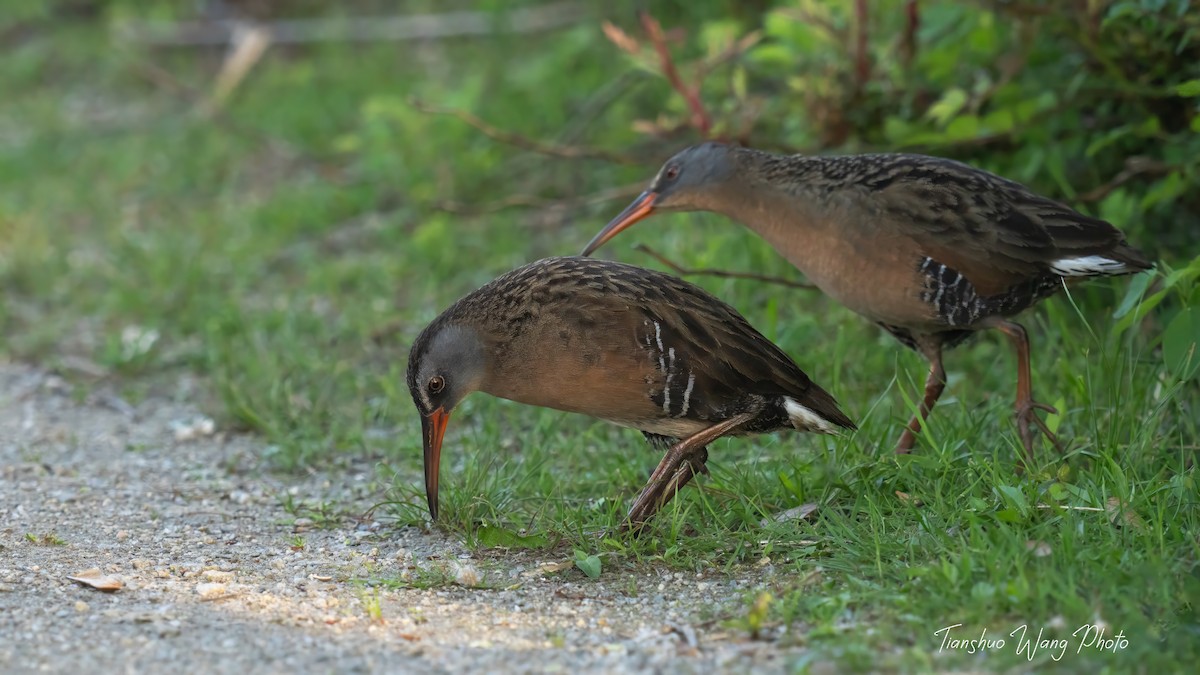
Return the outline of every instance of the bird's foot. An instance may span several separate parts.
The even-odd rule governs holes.
[[[1050,430],[1045,421],[1037,412],[1041,411],[1054,415],[1059,414],[1055,407],[1029,399],[1018,402],[1015,408],[1015,414],[1018,430],[1025,452],[1025,465],[1032,461],[1033,451],[1034,433],[1031,427],[1036,427],[1055,447],[1061,455],[1065,453],[1065,449],[1055,434]]]

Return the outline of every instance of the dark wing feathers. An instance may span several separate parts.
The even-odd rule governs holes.
[[[759,332],[733,308],[696,286],[677,278],[649,270],[634,267],[643,277],[641,283],[649,288],[658,288],[664,302],[642,305],[641,311],[652,321],[662,326],[663,344],[684,345],[675,355],[683,369],[696,375],[695,390],[704,393],[704,397],[695,400],[701,411],[707,406],[715,419],[729,415],[723,406],[751,394],[767,397],[788,396],[839,426],[854,429],[853,423],[838,407],[834,398],[811,380],[785,352]]]
[[[875,211],[891,215],[891,225],[905,229],[912,238],[932,250],[946,253],[965,269],[993,268],[998,272],[1030,277],[1048,273],[1050,264],[1059,259],[1097,255],[1121,261],[1138,270],[1150,267],[1150,260],[1126,243],[1123,233],[1108,222],[1079,213],[1065,204],[1037,195],[1021,184],[949,159],[907,154],[883,154],[822,158],[823,163],[857,165],[857,174],[846,166],[834,172],[836,176],[854,175],[854,179],[845,183],[863,191],[863,197],[873,204]]]
[[[676,372],[682,374],[671,383],[674,387],[686,387],[689,372],[695,375],[693,391],[696,406],[687,415],[697,419],[723,419],[731,412],[729,408],[753,394],[761,397],[788,396],[841,427],[855,428],[850,419],[839,410],[833,397],[811,381],[787,354],[753,328],[736,310],[693,284],[660,272],[606,260],[583,257],[562,257],[543,259],[502,276],[462,300],[446,314],[491,314],[488,323],[503,325],[538,311],[552,311],[576,325],[603,321],[606,330],[624,330],[617,327],[627,324],[630,338],[657,348],[661,339],[664,351],[674,348]],[[648,333],[657,323],[659,334]],[[683,390],[674,391],[678,403]]]

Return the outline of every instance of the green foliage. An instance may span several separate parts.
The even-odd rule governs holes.
[[[602,570],[602,566],[600,558],[596,555],[592,555],[578,549],[574,549],[574,565],[588,577],[594,579],[599,577]]]
[[[1170,259],[1178,246],[1190,246],[1200,226],[1200,10],[1185,0],[1045,4],[1030,2],[979,4],[947,0],[915,3],[866,2],[866,15],[856,16],[855,3],[832,0],[785,0],[771,3],[762,15],[737,21],[715,17],[689,31],[689,44],[681,53],[699,68],[706,54],[722,51],[751,29],[760,34],[740,57],[706,73],[701,91],[713,117],[714,135],[737,138],[757,147],[813,151],[907,150],[954,157],[1029,184],[1040,191],[1069,201],[1130,231]],[[668,116],[659,128],[687,125],[685,101],[660,79]],[[865,32],[864,49],[859,50],[857,38]]]
[[[1039,668],[1011,654],[978,659],[937,653],[933,630],[956,621],[997,632],[1023,622],[1068,628],[1100,618],[1131,636],[1129,651],[1070,660],[1068,669],[1180,671],[1195,660],[1199,514],[1194,463],[1200,432],[1195,346],[1200,292],[1196,11],[1183,2],[920,2],[917,31],[909,33],[904,2],[868,1],[865,77],[857,51],[855,3],[832,0],[672,3],[659,16],[685,83],[695,83],[715,134],[770,148],[820,152],[912,150],[953,156],[1021,181],[1125,228],[1133,242],[1162,258],[1155,272],[1075,286],[1023,317],[1035,339],[1036,390],[1061,411],[1050,423],[1070,445],[1065,457],[1043,448],[1025,475],[1014,469],[1019,443],[1011,421],[1012,357],[1004,342],[984,335],[947,356],[950,385],[914,455],[894,458],[889,449],[921,390],[925,364],[827,298],[732,279],[696,278],[701,285],[735,305],[843,402],[861,430],[839,438],[791,435],[722,441],[712,446],[709,475],[672,502],[641,539],[595,536],[616,526],[656,459],[636,434],[575,416],[472,396],[453,414],[443,460],[441,533],[497,556],[562,556],[590,575],[653,567],[748,585],[733,628],[803,642],[814,664],[831,659],[844,669],[911,670]],[[88,20],[55,20],[56,4],[23,10],[0,67],[0,354],[50,364],[88,360],[110,379],[150,389],[190,371],[205,376],[201,397],[222,426],[260,433],[274,467],[289,469],[353,457],[383,458],[379,474],[393,486],[379,512],[402,525],[426,525],[419,428],[404,382],[407,349],[416,332],[457,297],[523,261],[574,251],[623,204],[613,186],[639,186],[670,151],[698,138],[688,103],[663,80],[659,58],[629,14],[609,16],[637,45],[625,52],[605,38],[600,15],[555,33],[441,41],[272,48],[215,118],[197,112],[220,64],[216,53],[113,45],[111,20],[190,17],[195,4],[118,0]],[[636,239],[691,265],[795,277],[795,271],[764,244],[718,217],[686,214],[639,228]],[[489,138],[453,116],[428,114],[410,103],[468,110],[496,129],[560,148],[628,154],[642,166],[549,156]],[[327,527],[347,517],[339,505],[282,499],[286,511]],[[417,589],[446,586],[454,575],[438,567],[392,583]],[[605,250],[637,264],[653,264],[628,248],[632,241]],[[806,518],[778,521],[774,517],[802,504],[817,506]],[[326,11],[304,2],[291,7],[302,16]]]

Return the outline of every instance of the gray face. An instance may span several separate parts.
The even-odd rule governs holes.
[[[478,390],[484,373],[485,365],[483,346],[474,330],[458,324],[448,324],[429,328],[419,337],[410,354],[408,374],[408,383],[414,403],[422,415],[427,415],[440,408],[448,413],[469,393]]]
[[[658,195],[654,202],[655,209],[676,209],[685,210],[691,206],[691,196],[726,180],[732,171],[731,146],[713,142],[707,142],[684,149],[664,164],[650,186],[650,191]]]

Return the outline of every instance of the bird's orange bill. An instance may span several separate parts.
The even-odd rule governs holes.
[[[426,416],[422,416],[422,425],[424,445],[424,473],[428,507],[433,520],[438,519],[438,499],[440,456],[443,439],[450,415],[441,407]]]
[[[658,193],[651,191],[645,191],[615,218],[606,225],[586,246],[581,255],[588,256],[622,231],[654,212],[654,206]]]

